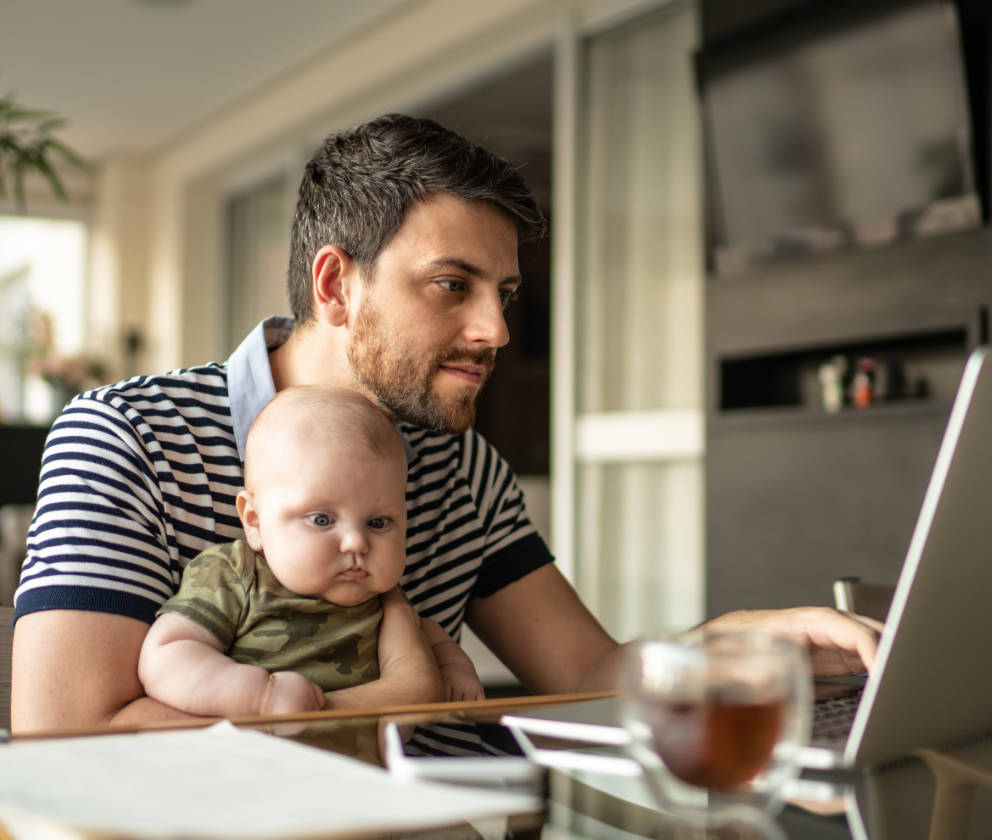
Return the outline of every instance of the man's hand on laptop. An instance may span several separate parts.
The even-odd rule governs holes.
[[[876,620],[826,607],[802,607],[782,610],[759,610],[730,612],[705,624],[708,629],[731,631],[753,629],[788,636],[807,646],[814,676],[838,676],[869,671],[872,666],[883,625]]]

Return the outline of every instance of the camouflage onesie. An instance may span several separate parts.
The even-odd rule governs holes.
[[[382,611],[379,595],[353,607],[336,606],[316,597],[295,595],[280,584],[262,557],[242,540],[214,546],[200,553],[186,566],[178,592],[163,604],[157,614],[170,611],[189,618],[212,633],[235,661],[260,666],[271,672],[289,670],[300,672],[326,691],[368,682],[378,677],[377,640]]]

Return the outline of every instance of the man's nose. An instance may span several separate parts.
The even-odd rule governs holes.
[[[505,346],[509,340],[509,333],[505,318],[503,302],[498,290],[478,295],[470,310],[468,324],[465,331],[466,339],[474,344],[483,344],[489,347],[498,348]]]

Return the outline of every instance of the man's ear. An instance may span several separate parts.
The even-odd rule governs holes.
[[[350,282],[357,273],[357,267],[349,255],[337,245],[325,245],[317,252],[312,265],[312,290],[315,312],[318,318],[334,326],[344,326],[347,322],[349,309],[351,304]]]
[[[236,496],[236,507],[243,526],[248,544],[256,551],[261,552],[263,548],[259,524],[259,517],[254,502],[253,494],[243,489]]]

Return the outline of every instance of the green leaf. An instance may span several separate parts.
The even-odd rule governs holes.
[[[46,143],[68,161],[77,167],[82,169],[89,170],[93,168],[93,165],[63,143],[53,138],[49,138]]]
[[[17,164],[14,168],[14,193],[16,209],[21,213],[26,206],[26,199],[23,181],[23,167]]]
[[[42,121],[37,127],[37,131],[42,134],[47,134],[56,129],[66,124],[67,120],[61,117],[54,116]]]
[[[11,92],[0,98],[0,196],[7,195],[7,179],[4,174],[12,178],[15,203],[20,211],[26,207],[25,177],[28,172],[36,172],[46,180],[59,198],[63,200],[68,197],[64,186],[52,163],[52,155],[57,155],[70,164],[82,169],[90,169],[91,165],[75,151],[53,136],[54,132],[65,125],[66,120],[53,111],[27,108],[18,103],[14,94]]]
[[[8,108],[6,117],[9,122],[29,120],[36,121],[53,117],[52,111],[24,109],[15,105]]]
[[[64,186],[58,176],[45,157],[43,151],[35,157],[34,164],[37,171],[45,177],[49,182],[57,196],[64,200],[68,197]]]

